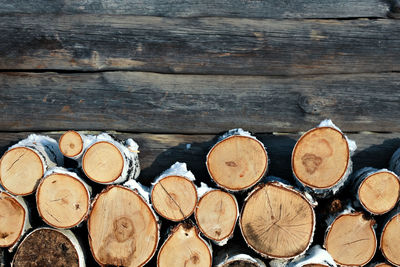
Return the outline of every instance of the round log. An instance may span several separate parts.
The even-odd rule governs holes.
[[[233,236],[234,229],[239,215],[237,200],[233,195],[221,190],[212,190],[207,192],[200,198],[195,211],[195,218],[200,231],[208,238],[218,245],[225,245],[228,240]]]
[[[353,266],[363,266],[370,262],[375,254],[377,246],[377,240],[374,228],[375,221],[366,219],[364,214],[360,212],[353,212],[349,213],[346,211],[335,218],[332,223],[328,228],[325,239],[324,246],[338,265]]]
[[[204,267],[211,267],[212,261],[212,251],[210,246],[200,237],[198,229],[193,225],[189,223],[182,223],[172,229],[171,233],[160,249],[157,258],[157,266],[160,267],[181,266]]]
[[[24,200],[20,197],[15,197],[5,192],[0,191],[0,248],[11,248],[9,249],[11,252],[18,242],[31,227],[29,220],[29,211]]]
[[[78,132],[71,130],[65,133],[60,137],[59,142],[59,147],[62,154],[67,157],[75,159],[80,157],[83,153],[84,149],[84,143],[85,137]]]
[[[39,228],[28,234],[21,243],[18,248],[12,262],[12,266],[16,267],[35,266],[48,266],[61,267],[65,266],[76,267],[81,267],[86,266],[83,252],[79,243],[74,235],[71,231],[46,228]]]
[[[80,178],[74,173],[61,168],[53,168],[46,173],[44,178],[41,180],[36,193],[36,203],[39,214],[47,224],[56,228],[70,228],[77,226],[85,220],[88,214],[90,206],[90,200],[91,188]]]
[[[151,201],[156,212],[163,217],[172,221],[180,221],[189,217],[194,212],[197,202],[197,193],[196,188],[192,181],[191,181],[185,177],[173,175],[171,176],[164,177],[156,182],[151,191]]]
[[[96,197],[88,220],[89,242],[92,253],[96,261],[101,265],[130,266],[142,266],[148,262],[152,257],[156,250],[159,238],[159,229],[157,217],[143,198],[137,192],[122,186],[115,185],[107,188]]]
[[[383,255],[387,261],[396,266],[400,266],[400,234],[399,236],[400,230],[400,213],[398,209],[396,209],[388,215],[385,221],[384,226],[381,233],[380,244],[380,249]]]
[[[291,259],[304,253],[312,242],[313,235],[315,228],[315,215],[313,207],[309,200],[302,194],[291,187],[278,182],[270,182],[258,185],[248,196],[245,200],[240,219],[240,227],[243,236],[248,245],[257,252],[266,257],[271,258]]]
[[[316,128],[310,130],[301,136],[293,149],[291,162],[294,176],[300,184],[321,197],[325,197],[331,194],[335,194],[344,184],[352,170],[352,163],[350,159],[350,153],[355,150],[355,143],[351,141],[351,147],[349,141],[341,131],[329,120],[323,122]]]
[[[121,183],[129,179],[135,179],[139,176],[140,170],[138,155],[138,146],[131,138],[122,143],[116,141],[109,135],[104,133],[99,135],[89,143],[82,157],[82,169],[88,178],[95,182],[103,184],[112,184]]]
[[[241,129],[235,129],[230,131],[222,137],[220,141],[214,145],[207,155],[206,162],[207,169],[214,182],[219,186],[228,190],[237,191],[247,189],[254,185],[264,176],[267,171],[268,165],[268,156],[263,144],[254,137]]]
[[[355,182],[353,186],[357,200],[364,209],[368,212],[375,215],[381,215],[388,212],[394,208],[400,197],[400,178],[394,173],[385,169],[363,168],[356,173],[355,178]]]
[[[14,195],[27,195],[31,194],[35,191],[40,180],[48,169],[63,164],[63,157],[58,148],[57,142],[53,139],[46,136],[31,134],[26,139],[22,140],[15,145],[9,148],[0,160],[0,183],[6,190]]]

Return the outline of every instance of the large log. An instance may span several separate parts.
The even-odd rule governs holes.
[[[180,221],[185,219],[192,215],[196,207],[198,199],[197,189],[193,182],[194,182],[195,178],[192,172],[188,171],[185,163],[176,162],[171,167],[156,178],[151,189],[151,202],[156,212],[166,219],[173,221]]]
[[[95,260],[102,265],[129,266],[141,266],[147,263],[155,253],[159,239],[159,230],[158,219],[150,207],[145,198],[141,196],[138,192],[122,186],[113,185],[108,187],[97,196],[93,203],[93,207],[88,220],[88,226],[90,247]]]
[[[31,227],[30,220],[30,212],[23,198],[19,196],[15,197],[3,191],[0,186],[0,251],[3,248],[9,248],[9,251],[13,251],[22,237],[24,236]]]
[[[22,14],[1,15],[0,26],[3,40],[0,44],[0,69],[7,70],[75,70],[80,71],[131,70],[167,73],[202,74],[277,75],[336,74],[390,72],[400,71],[400,65],[397,57],[400,52],[400,28],[396,20],[295,20],[212,18],[179,19],[144,16],[122,16],[87,14],[74,15]]]
[[[317,127],[310,130],[304,134],[297,142],[293,150],[292,157],[292,167],[294,176],[301,185],[311,192],[321,197],[326,197],[336,194],[345,184],[352,170],[352,162],[350,157],[356,149],[356,145],[354,141],[350,140],[329,120],[324,120]]]
[[[0,184],[9,192],[15,195],[28,195],[33,193],[36,189],[40,180],[48,169],[63,164],[63,157],[58,149],[57,142],[53,139],[46,136],[31,134],[27,138],[20,141],[8,149],[7,151],[2,157],[0,161]]]
[[[168,238],[160,248],[157,259],[157,267],[183,266],[204,267],[211,267],[212,261],[212,250],[210,245],[200,237],[198,228],[189,222],[190,223],[182,223],[173,228]]]
[[[338,265],[349,266],[363,266],[369,263],[375,254],[377,246],[377,239],[374,228],[375,221],[371,219],[366,218],[364,214],[360,212],[356,212],[351,208],[345,210],[337,216],[332,216],[328,219],[329,221],[324,243],[324,246],[329,253]]]
[[[400,117],[398,85],[400,81],[400,76],[395,73],[365,74],[282,77],[190,75],[174,75],[138,72],[106,72],[104,73],[75,73],[71,74],[41,73],[0,73],[0,83],[9,90],[0,90],[0,110],[5,115],[0,122],[0,128],[9,131],[33,131],[38,129],[36,125],[40,125],[40,130],[112,130],[136,133],[166,133],[215,134],[240,126],[254,133],[293,132],[306,131],[316,125],[322,120],[329,117],[345,132],[376,131],[375,135],[362,134],[367,145],[374,136],[380,135],[385,136],[384,132],[400,132]],[[167,136],[159,135],[146,144],[157,147],[160,142],[171,141],[173,146],[179,145],[176,139],[171,139]],[[206,137],[177,135],[193,142],[210,141],[214,136]],[[33,112],[24,112],[20,106],[30,106]],[[283,137],[279,146],[287,146],[287,141]],[[264,143],[269,147],[277,146],[276,142]],[[398,148],[400,144],[396,142],[391,149]],[[359,106],[368,106],[368,109],[360,109]],[[375,166],[372,159],[370,164],[365,166]],[[147,149],[142,149],[142,153],[147,153]],[[149,177],[155,177],[156,173]]]
[[[91,188],[76,174],[59,167],[57,168],[53,168],[46,172],[37,189],[36,196],[36,204],[39,214],[46,223],[52,227],[65,229],[77,226],[83,222],[88,216],[90,206]]]
[[[318,19],[323,18],[358,18],[360,17],[385,18],[388,10],[388,3],[377,0],[326,0],[322,2],[317,0],[299,0],[295,2],[278,2],[271,0],[261,1],[243,2],[239,0],[228,0],[214,1],[210,0],[196,1],[151,0],[144,2],[137,0],[129,0],[109,2],[105,0],[93,0],[89,2],[80,2],[56,0],[50,2],[43,0],[30,1],[22,3],[15,1],[0,0],[0,14],[20,13],[59,14],[67,13],[70,14],[80,13],[91,14],[105,14],[147,16],[186,17],[235,17],[258,18],[314,18]]]
[[[13,267],[38,266],[49,266],[60,267],[65,266],[78,267],[82,267],[86,266],[83,252],[81,246],[76,237],[70,230],[60,230],[48,228],[37,228],[26,236],[19,246],[13,259],[11,265]]]
[[[206,158],[206,165],[210,176],[217,185],[227,190],[236,191],[247,189],[254,185],[266,174],[268,167],[268,157],[267,152],[263,144],[248,132],[244,131],[241,129],[234,129],[221,136],[219,140],[211,149]]]
[[[247,244],[254,250],[265,257],[281,259],[291,259],[303,254],[308,248],[312,241],[315,228],[315,215],[313,205],[307,197],[291,187],[279,182],[268,182],[265,184],[259,184],[247,197],[243,206],[239,223],[242,234]]]
[[[400,197],[400,179],[396,174],[386,169],[377,169],[369,167],[361,169],[354,174],[352,187],[355,194],[355,197],[359,204],[368,212],[374,215],[381,215],[388,212],[394,208]]]

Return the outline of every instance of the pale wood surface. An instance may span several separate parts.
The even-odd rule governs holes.
[[[382,233],[381,239],[380,246],[381,251],[388,261],[397,266],[400,266],[400,253],[399,255],[400,247],[400,240],[399,236],[400,226],[400,215],[398,214],[392,218],[388,223]]]
[[[297,178],[304,184],[313,188],[329,188],[335,185],[342,178],[345,173],[349,163],[349,148],[347,142],[342,133],[335,129],[328,127],[320,127],[309,131],[302,136],[297,142],[292,155],[292,163],[293,171]]]
[[[103,183],[109,183],[114,181],[118,179],[122,172],[125,163],[122,155],[119,149],[115,146],[109,142],[104,141],[100,141],[90,146],[85,152],[82,159],[82,168],[87,176],[91,179],[96,182]]]
[[[2,157],[0,163],[0,181],[3,187],[13,194],[20,195],[27,195],[33,193],[37,186],[39,181],[43,177],[44,167],[42,161],[37,153],[30,149],[23,147],[17,147],[6,152]]]
[[[180,224],[172,230],[171,234],[159,250],[157,261],[159,267],[181,266],[200,267],[211,267],[212,261],[212,254],[204,240],[200,238],[198,229],[194,226],[184,224]]]
[[[89,239],[92,252],[97,262],[103,265],[132,266],[140,266],[147,262],[154,254],[158,243],[159,235],[157,222],[156,218],[148,206],[140,196],[129,189],[118,186],[110,186],[101,193],[96,199],[88,220]]]
[[[13,245],[19,238],[23,230],[25,220],[25,216],[28,216],[23,206],[9,194],[5,192],[0,192],[0,228],[0,247],[9,247]]]
[[[311,239],[314,232],[315,224],[314,210],[310,203],[299,193],[284,186],[273,183],[268,183],[259,186],[247,197],[241,213],[240,224],[241,230],[246,241],[252,248],[264,255],[276,258],[292,258],[300,254],[305,251],[311,242]]]
[[[366,219],[361,212],[356,213],[341,215],[332,223],[325,240],[325,246],[327,250],[331,255],[337,264],[343,265],[362,266],[368,263],[374,257],[377,246],[377,239],[373,227],[374,221]]]
[[[69,131],[68,131],[60,137],[59,142],[59,146],[60,150],[64,156],[71,157],[73,157],[77,155],[82,152],[83,148],[83,141],[81,136],[75,131],[71,130]]]
[[[154,186],[151,193],[151,198],[152,204],[157,213],[169,220],[176,221],[180,221],[187,218],[194,212],[197,202],[197,191],[195,185],[189,180],[184,177],[178,176],[168,176],[158,181]]]
[[[235,196],[221,190],[211,190],[201,197],[195,211],[195,216],[197,224],[202,233],[209,238],[216,241],[220,241],[232,235],[234,230],[238,216],[238,205]]]
[[[400,182],[398,177],[394,174],[390,172],[378,172],[367,177],[360,185],[358,191],[358,197],[360,201],[366,209],[374,214],[383,214],[389,211],[394,208],[399,199],[400,195]]]
[[[268,156],[263,144],[250,137],[244,136],[234,135],[219,142],[211,149],[207,157],[207,168],[212,179],[220,186],[229,190],[242,190],[250,187],[260,180],[268,169]]]
[[[70,228],[79,224],[87,215],[90,203],[89,194],[84,184],[77,179],[66,174],[54,173],[44,178],[39,185],[36,194],[36,202],[39,214],[48,225],[58,228]]]

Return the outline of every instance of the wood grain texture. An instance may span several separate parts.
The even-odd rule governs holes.
[[[255,132],[292,132],[305,131],[314,127],[323,119],[330,118],[343,130],[348,132],[369,131],[387,132],[400,130],[400,77],[397,73],[354,75],[335,75],[283,78],[244,76],[172,75],[129,72],[107,72],[83,74],[27,73],[0,73],[0,83],[2,87],[0,91],[0,131],[75,130],[111,130],[135,132],[170,133],[216,133],[239,127]]]
[[[138,134],[113,132],[113,134],[120,139],[132,138],[139,143],[139,157],[142,170],[139,180],[143,182],[147,185],[158,175],[177,161],[186,162],[189,170],[191,170],[200,181],[209,181],[209,177],[205,166],[205,161],[206,155],[211,147],[217,140],[215,135],[193,135],[171,134]],[[383,168],[387,167],[391,156],[400,145],[400,133],[355,133],[346,135],[356,141],[358,147],[352,159],[354,164],[354,170],[369,166],[377,168]],[[292,175],[290,166],[291,154],[296,141],[301,136],[298,134],[256,134],[256,136],[266,147],[271,160],[268,175],[273,175],[291,180]],[[3,154],[7,147],[28,135],[28,132],[8,133],[3,133],[0,133],[0,153]],[[48,134],[54,138],[59,138],[63,132],[43,132],[43,134]]]
[[[382,1],[378,0],[328,0],[320,1],[316,0],[280,1],[269,0],[259,1],[225,0],[218,1],[208,0],[149,0],[144,2],[139,0],[124,0],[120,1],[108,0],[72,1],[59,0],[49,1],[43,0],[31,1],[14,1],[0,0],[0,14],[19,13],[45,13],[49,14],[54,13],[81,14],[121,14],[172,17],[193,17],[208,16],[231,17],[268,18],[342,18],[365,17],[385,17],[391,0],[386,0]]]
[[[45,69],[87,71],[112,70],[134,70],[167,73],[260,75],[294,75],[309,74],[384,72],[400,71],[400,21],[383,19],[373,20],[288,20],[220,18],[195,18],[191,19],[120,15],[1,15],[0,20],[0,30],[2,37],[0,44],[0,69],[31,70]]]

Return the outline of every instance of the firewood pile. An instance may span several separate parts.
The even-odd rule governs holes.
[[[57,140],[46,136],[33,134],[9,148],[0,159],[0,266],[91,266],[87,260],[90,256],[101,266],[200,266],[232,267],[237,266],[261,267],[270,266],[400,266],[400,210],[398,204],[400,193],[400,147],[393,155],[385,170],[366,167],[354,171],[351,158],[357,147],[355,142],[347,138],[343,132],[329,120],[323,120],[321,124],[303,134],[294,147],[291,160],[292,177],[278,177],[268,176],[270,161],[267,147],[253,135],[241,129],[233,129],[222,135],[210,149],[204,161],[210,177],[196,177],[184,162],[177,162],[153,179],[151,184],[141,184],[139,156],[139,145],[132,139],[121,141],[109,134],[89,135],[74,131],[67,131]]]

